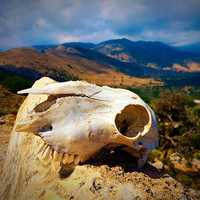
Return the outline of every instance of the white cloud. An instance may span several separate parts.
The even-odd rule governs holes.
[[[58,43],[73,42],[77,42],[81,41],[86,42],[100,42],[104,40],[111,39],[115,39],[120,37],[120,35],[116,35],[116,34],[109,30],[101,30],[103,31],[95,32],[94,32],[90,34],[79,35],[79,34],[72,35],[65,33],[67,34],[59,33],[61,34],[56,34],[54,38]]]
[[[80,36],[76,36],[67,34],[60,33],[62,34],[58,34],[53,38],[57,41],[56,42],[60,43],[71,42],[73,41],[74,42],[80,41]]]

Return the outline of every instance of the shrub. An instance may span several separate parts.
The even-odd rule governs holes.
[[[16,75],[12,73],[6,72],[0,72],[0,84],[7,88],[11,91],[15,92],[22,89],[30,87],[32,85],[32,81],[29,80],[20,76]]]
[[[191,142],[192,146],[193,146],[198,149],[200,149],[200,134],[198,133],[194,134],[191,136]]]

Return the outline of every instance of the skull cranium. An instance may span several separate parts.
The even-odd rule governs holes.
[[[65,163],[73,162],[76,164],[87,160],[102,148],[109,144],[120,145],[124,145],[124,149],[134,156],[138,158],[138,163],[141,167],[145,162],[149,152],[158,145],[158,139],[156,121],[153,110],[138,96],[134,93],[124,89],[113,88],[105,86],[102,87],[82,81],[70,81],[59,83],[53,83],[41,88],[32,88],[20,91],[19,94],[25,93],[36,94],[44,94],[48,95],[48,99],[38,105],[29,113],[28,117],[20,122],[16,127],[16,131],[21,132],[31,132],[41,137],[50,148],[57,152],[61,152],[65,154]]]

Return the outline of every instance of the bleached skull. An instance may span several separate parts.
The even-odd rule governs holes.
[[[139,96],[134,93],[124,89],[113,88],[105,86],[102,87],[82,81],[68,81],[70,82],[54,83],[50,84],[41,88],[32,88],[20,91],[19,94],[25,93],[36,94],[48,94],[48,99],[38,105],[31,111],[26,120],[24,120],[17,125],[16,130],[19,132],[31,132],[41,137],[49,147],[56,152],[64,154],[64,163],[74,162],[76,164],[87,160],[102,148],[108,145],[123,145],[125,150],[137,158],[141,167],[145,162],[149,152],[158,145],[158,139],[156,121],[153,111]]]

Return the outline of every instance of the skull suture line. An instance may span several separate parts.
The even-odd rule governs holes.
[[[87,160],[102,148],[110,144],[119,145],[124,145],[124,149],[134,156],[138,158],[138,165],[141,166],[145,163],[149,152],[158,145],[158,139],[156,119],[152,110],[139,96],[134,93],[124,89],[120,89],[104,86],[102,87],[82,81],[68,81],[70,82],[54,83],[50,84],[41,88],[32,88],[20,91],[19,94],[27,93],[34,94],[44,94],[48,95],[48,99],[38,105],[31,111],[26,119],[21,121],[16,127],[16,131],[21,132],[31,132],[41,137],[54,153],[63,154],[63,164],[72,163],[76,164]]]

